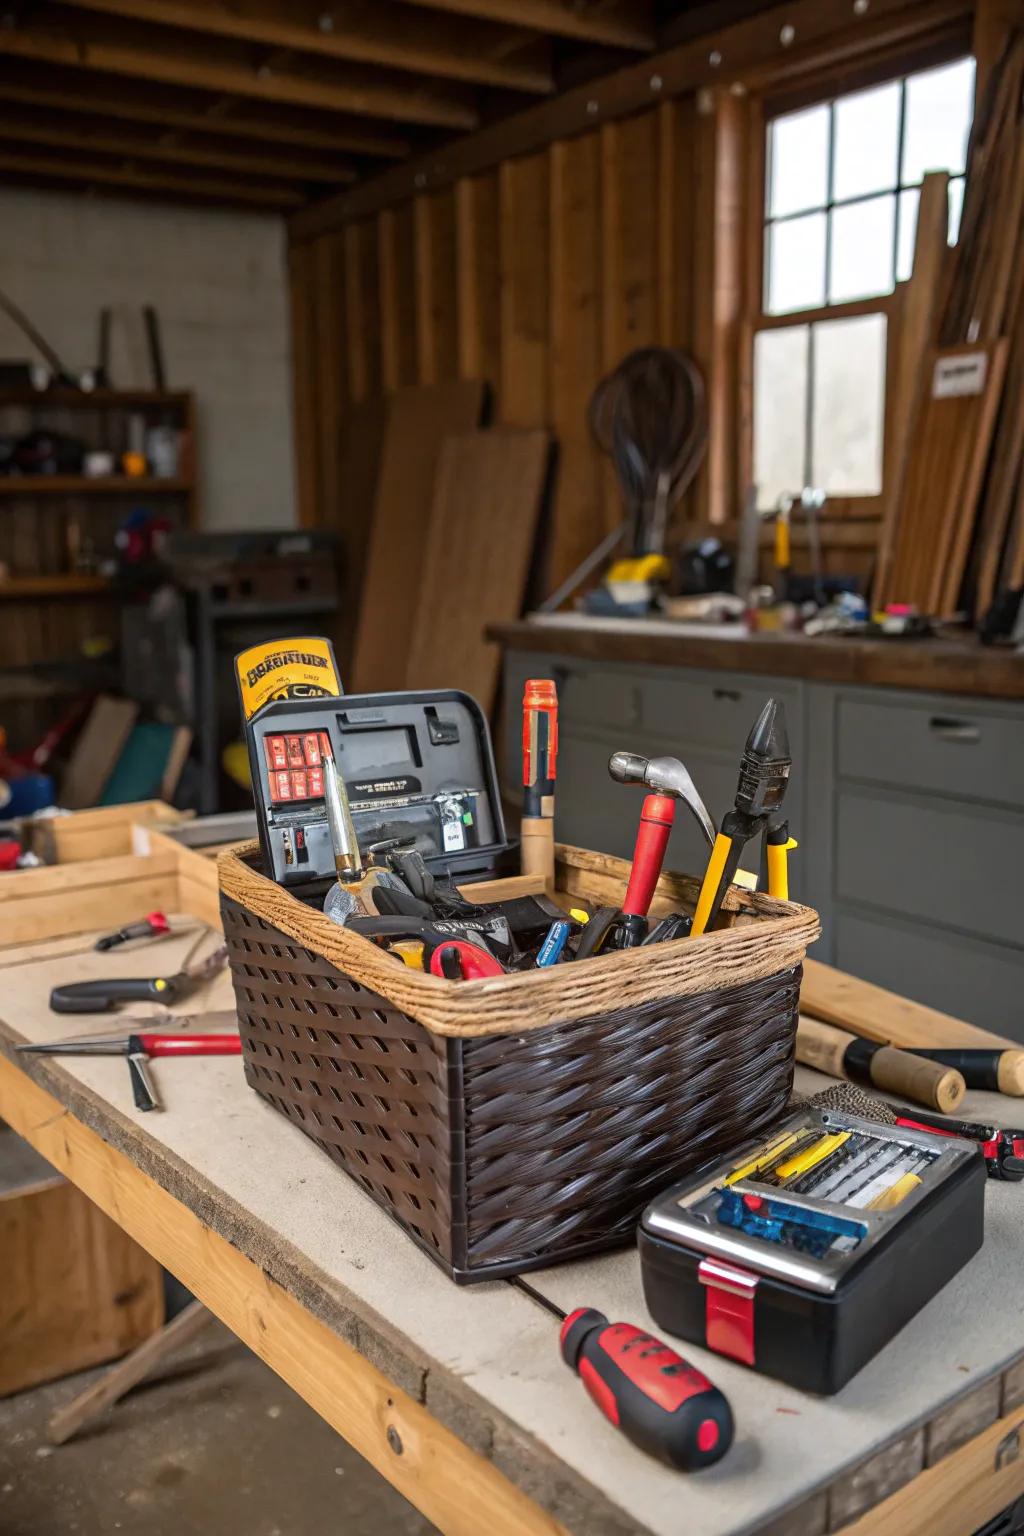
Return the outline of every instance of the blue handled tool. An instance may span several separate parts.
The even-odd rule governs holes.
[[[555,965],[561,956],[567,941],[571,926],[569,921],[558,920],[553,923],[549,929],[538,953],[536,963],[538,968]]]

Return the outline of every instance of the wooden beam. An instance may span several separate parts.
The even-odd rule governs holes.
[[[252,148],[248,151],[213,141],[190,144],[182,142],[180,134],[169,129],[158,138],[141,138],[136,134],[114,134],[102,119],[52,116],[43,119],[30,115],[5,113],[0,116],[0,139],[69,149],[76,156],[84,144],[92,152],[110,154],[125,159],[148,159],[209,168],[213,171],[235,171],[246,175],[304,182],[352,182],[357,176],[351,165],[307,156],[290,158]]]
[[[310,1313],[255,1262],[202,1221],[157,1182],[68,1111],[55,1098],[6,1059],[0,1058],[0,1117],[173,1274],[388,1481],[448,1536],[479,1536],[481,1512],[485,1510],[488,1536],[565,1536],[564,1528],[487,1461],[436,1420],[424,1405],[399,1388],[351,1344]]]
[[[90,184],[103,184],[143,190],[179,193],[190,197],[201,196],[224,202],[241,203],[264,208],[290,209],[302,205],[306,199],[299,190],[274,184],[265,186],[185,173],[177,175],[161,170],[151,170],[133,166],[128,155],[121,164],[69,156],[61,157],[31,154],[0,148],[0,170],[52,179]]]
[[[547,421],[550,258],[550,213],[548,156],[541,154],[501,164],[498,180],[498,229],[500,355],[496,405],[501,424],[524,427],[543,425]]]
[[[279,108],[263,114],[234,97],[199,97],[196,93],[132,83],[124,80],[112,81],[106,78],[48,73],[37,77],[20,66],[17,74],[7,79],[0,75],[0,101],[43,107],[48,110],[93,112],[116,120],[150,123],[191,132],[214,132],[231,137],[285,143],[312,150],[324,150],[400,160],[409,152],[409,143],[400,136],[378,132],[368,124],[364,126],[305,112],[291,114]],[[77,89],[64,82],[77,81]]]
[[[318,383],[314,304],[314,244],[289,250],[289,271],[294,461],[297,516],[300,527],[316,527],[320,503],[318,437]]]
[[[230,5],[209,4],[207,0],[63,0],[67,6],[285,48],[311,54],[540,95],[548,94],[555,88],[550,69],[487,54],[500,42],[502,55],[529,44],[531,34],[518,30],[510,37],[483,27],[411,15],[392,5],[382,20],[371,15],[341,15],[335,18],[329,6],[309,0],[248,0]]]
[[[410,4],[518,26],[614,47],[644,50],[654,47],[653,8],[649,0],[622,0],[613,5],[574,0],[405,0]]]
[[[635,112],[655,102],[714,86],[767,86],[776,76],[788,83],[819,66],[823,45],[846,59],[903,41],[910,43],[970,12],[971,0],[873,0],[864,15],[858,15],[847,0],[791,0],[785,9],[762,13],[703,38],[689,41],[525,110],[445,146],[444,151],[412,157],[394,169],[302,211],[290,220],[291,238],[301,240],[408,199],[417,191],[432,190],[456,180]],[[796,44],[783,43],[780,14],[795,31]]]
[[[411,88],[403,78],[309,61],[293,62],[289,57],[253,64],[251,47],[206,39],[192,41],[188,36],[128,23],[78,15],[73,26],[17,26],[0,30],[0,56],[6,54],[45,63],[252,97],[260,100],[346,112],[451,129],[473,129],[479,119],[468,98],[430,84]]]

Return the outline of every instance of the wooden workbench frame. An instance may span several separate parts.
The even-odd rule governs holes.
[[[564,1536],[566,1527],[513,1483],[494,1462],[495,1447],[469,1426],[477,1451],[442,1423],[427,1399],[426,1380],[392,1357],[408,1391],[366,1356],[369,1348],[380,1355],[385,1338],[369,1339],[355,1321],[343,1338],[240,1246],[243,1226],[229,1238],[197,1214],[205,1207],[213,1215],[210,1193],[193,1186],[197,1210],[193,1210],[7,1058],[0,1057],[0,1116],[183,1283],[403,1495],[449,1536],[479,1536],[483,1509],[491,1536]],[[764,1530],[766,1536],[812,1536],[842,1530],[850,1536],[966,1536],[1024,1492],[1024,1358],[836,1482]],[[91,1095],[57,1066],[39,1061],[31,1070],[72,1093],[80,1114]],[[596,1533],[630,1530],[618,1512],[608,1509],[607,1518],[575,1528]],[[171,1165],[172,1155],[154,1146],[156,1156]],[[565,1485],[567,1505],[581,1507]]]
[[[415,1506],[450,1536],[480,1536],[480,1510],[487,1510],[487,1527],[494,1536],[564,1536],[564,1528],[519,1490],[494,1465],[441,1425],[425,1406],[396,1385],[349,1342],[318,1319],[258,1265],[11,1062],[0,1057],[0,1117],[172,1273]]]
[[[471,1386],[438,1368],[376,1313],[363,1308],[298,1252],[56,1062],[37,1057],[16,1065],[8,1056],[12,1031],[0,1029],[0,1116],[183,1283],[408,1499],[450,1536],[478,1536],[484,1519],[495,1536],[549,1536],[570,1530],[590,1536],[635,1536],[637,1524],[518,1424],[495,1411]],[[1024,1339],[1013,1363],[765,1526],[759,1536],[820,1536],[843,1529],[851,1536],[965,1536],[1024,1493]],[[118,877],[131,884],[160,870],[167,904],[217,923],[214,861],[153,831],[144,856],[104,861],[107,892]],[[32,907],[48,895],[56,907],[68,899],[70,870],[60,868],[9,875],[9,891],[27,890]],[[16,950],[0,951],[0,967],[50,953],[59,942],[50,910],[39,934],[26,935]],[[86,884],[98,882],[101,861],[77,866]]]

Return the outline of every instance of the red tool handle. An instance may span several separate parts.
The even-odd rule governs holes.
[[[588,1393],[607,1418],[640,1448],[679,1470],[691,1471],[717,1463],[732,1443],[734,1428],[730,1406],[724,1394],[701,1373],[666,1344],[631,1323],[609,1324],[607,1317],[595,1309],[579,1308],[566,1317],[559,1334],[564,1361],[581,1376]]]
[[[642,809],[630,877],[622,909],[626,916],[646,916],[660,874],[665,851],[674,820],[675,797],[652,793],[646,797]]]
[[[203,1056],[241,1054],[241,1041],[237,1034],[222,1033],[214,1034],[172,1034],[147,1032],[134,1035],[147,1055],[155,1057],[162,1056],[199,1055]]]
[[[456,951],[461,965],[462,979],[474,979],[505,974],[501,965],[489,952],[478,946],[466,941],[458,940],[445,940],[444,944],[438,944],[431,955],[429,968],[431,973],[437,976],[444,976],[443,957],[444,952]]]

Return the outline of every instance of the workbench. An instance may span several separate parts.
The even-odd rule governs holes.
[[[520,778],[520,706],[526,677],[553,677],[559,692],[558,836],[578,846],[629,857],[635,835],[636,806],[606,772],[608,756],[618,749],[683,758],[716,821],[733,801],[741,745],[766,698],[773,694],[785,707],[794,763],[785,810],[800,849],[790,862],[790,890],[819,913],[823,934],[812,954],[830,964],[998,1033],[1024,1037],[1019,1001],[1024,982],[1024,933],[1015,875],[1024,859],[1024,656],[966,639],[889,640],[742,632],[652,620],[593,620],[560,614],[547,620],[495,626],[487,633],[505,648],[503,789],[514,803]],[[700,870],[707,855],[695,820],[677,817],[670,858],[675,869]]]
[[[605,1423],[557,1354],[557,1322],[528,1296],[503,1281],[457,1289],[316,1146],[247,1088],[237,1057],[155,1062],[164,1111],[144,1115],[133,1108],[125,1062],[119,1058],[14,1058],[13,1044],[117,1026],[111,1019],[67,1019],[48,1011],[53,982],[97,975],[89,932],[0,949],[0,1115],[188,1287],[376,1468],[449,1536],[627,1536],[738,1536],[743,1533],[966,1536],[1024,1492],[1024,1373],[1024,1193],[1019,1186],[988,1184],[985,1246],[965,1270],[835,1398],[819,1401],[696,1348],[682,1347],[729,1395],[737,1420],[737,1442],[721,1464],[695,1477],[672,1473],[638,1452]],[[612,1317],[647,1323],[634,1251],[542,1271],[530,1281],[558,1306],[595,1305]],[[195,934],[184,932],[147,949],[101,957],[107,976],[174,970]],[[186,1011],[232,1008],[230,984],[224,973]],[[965,1109],[995,1116],[1014,1102],[974,1094]]]

